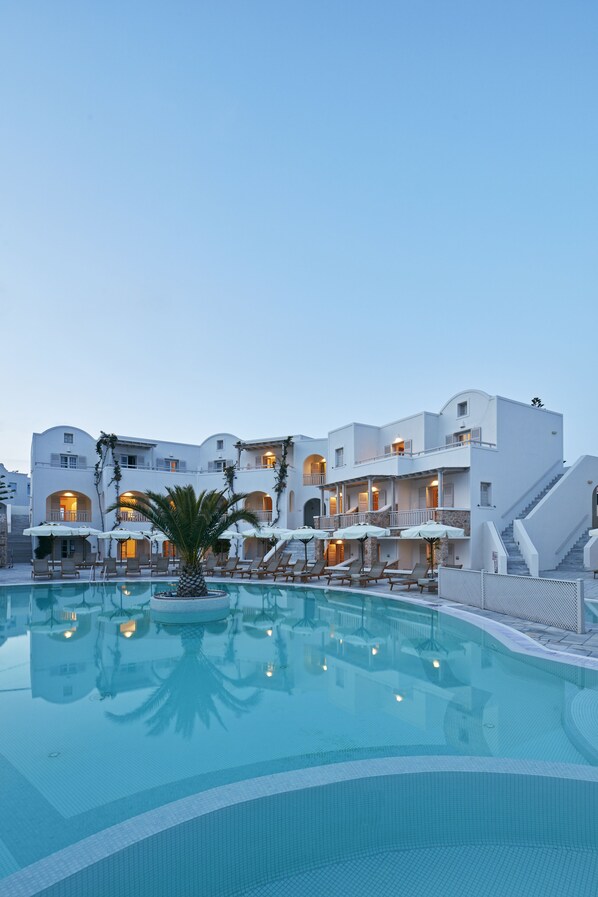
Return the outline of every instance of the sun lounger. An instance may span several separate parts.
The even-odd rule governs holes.
[[[60,576],[64,578],[72,576],[77,578],[80,576],[79,572],[76,567],[74,559],[65,559],[61,561],[60,570]]]
[[[360,573],[351,575],[350,579],[351,585],[358,585],[363,587],[367,586],[370,582],[377,582],[384,577],[384,570],[386,566],[384,562],[376,562],[373,563],[369,572]]]
[[[305,582],[314,579],[319,579],[323,576],[327,575],[325,570],[326,564],[325,559],[321,559],[316,561],[311,568],[307,568],[293,576],[293,582],[296,580],[300,582]]]
[[[34,559],[31,573],[31,577],[35,579],[37,577],[45,577],[52,578],[53,573],[49,566],[48,559]]]
[[[151,571],[156,575],[169,575],[169,558],[160,556],[157,557],[154,565]]]
[[[273,576],[277,571],[282,570],[287,567],[291,554],[290,552],[283,552],[282,554],[272,557],[268,564],[252,572],[250,579],[255,575],[258,579],[262,579],[268,576]]]
[[[361,559],[355,559],[345,568],[332,571],[328,574],[327,584],[334,583],[341,583],[345,581],[351,582],[351,575],[359,573],[361,568]]]
[[[388,576],[388,581],[391,592],[395,584],[409,591],[412,585],[417,586],[419,579],[425,578],[428,570],[428,566],[422,563],[418,563],[414,567],[411,573]]]
[[[294,578],[294,576],[299,575],[306,567],[306,562],[303,560],[297,560],[294,564],[281,568],[280,567],[275,571],[274,576],[275,582],[279,577],[283,578],[287,581]]]
[[[263,557],[253,559],[249,565],[243,568],[237,569],[236,574],[237,575],[242,578],[246,577],[251,578],[253,573],[259,570],[263,567]]]
[[[117,576],[118,574],[115,558],[105,558],[102,571],[102,575],[104,578],[108,578],[111,576]]]
[[[224,577],[230,575],[232,579],[232,574],[238,565],[238,557],[234,556],[234,557],[228,559],[227,563],[223,566],[218,567],[217,565],[214,569],[214,575]]]
[[[139,560],[136,558],[127,558],[126,569],[126,575],[140,575],[141,573]]]

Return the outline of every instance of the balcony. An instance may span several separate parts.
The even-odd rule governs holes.
[[[390,516],[390,527],[396,529],[402,529],[413,526],[419,526],[429,521],[433,521],[447,525],[463,528],[466,536],[470,534],[470,511],[465,509],[447,508],[424,508],[400,511],[391,511]]]
[[[325,484],[326,476],[324,473],[319,473],[317,474],[313,474],[303,475],[303,486],[321,486]]]
[[[68,511],[60,509],[62,510],[51,510],[47,516],[50,523],[51,522],[89,522],[91,519],[91,515],[89,511]]]
[[[372,511],[370,512],[360,512],[348,514],[340,514],[328,516],[315,517],[315,527],[325,530],[334,530],[351,526],[355,524],[366,523],[376,526],[389,527],[389,511]]]
[[[128,510],[120,510],[120,516],[121,522],[139,522],[148,523],[147,518],[142,514],[140,512]]]

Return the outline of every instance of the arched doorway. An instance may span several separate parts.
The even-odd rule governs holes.
[[[312,526],[313,528],[315,519],[320,513],[320,500],[316,498],[311,498],[304,504],[303,525]]]
[[[323,456],[318,454],[312,454],[305,459],[303,466],[303,486],[319,486],[325,484],[326,462]]]

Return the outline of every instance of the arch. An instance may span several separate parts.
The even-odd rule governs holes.
[[[319,486],[325,484],[326,466],[326,460],[320,453],[315,453],[306,457],[303,463],[303,486]]]
[[[295,508],[295,495],[294,490],[290,490],[289,492],[288,499],[288,509],[289,513],[290,513],[294,512]]]
[[[270,523],[272,519],[272,509],[273,507],[272,498],[269,494],[262,491],[254,491],[247,495],[245,501],[245,508],[254,512],[257,516],[260,522]]]
[[[120,518],[123,523],[135,522],[142,523],[146,523],[148,522],[146,517],[138,511],[123,509],[119,511]],[[134,490],[129,490],[125,488],[121,489],[120,495],[134,501],[138,497],[143,497],[144,493]]]
[[[46,501],[46,521],[51,522],[61,522],[68,523],[81,522],[90,523],[92,519],[92,499],[84,493],[67,488],[59,490],[47,496]]]
[[[313,498],[305,502],[303,512],[303,524],[309,526],[314,526],[315,517],[319,516],[320,512],[320,500],[317,498]]]

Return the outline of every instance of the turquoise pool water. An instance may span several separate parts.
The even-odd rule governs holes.
[[[228,621],[202,626],[159,627],[149,619],[149,585],[138,583],[64,584],[7,587],[0,591],[0,752],[0,871],[5,876],[107,827],[197,792],[261,776],[349,761],[403,757],[477,757],[550,762],[588,768],[598,760],[598,675],[593,671],[514,654],[479,629],[424,608],[342,592],[229,584],[233,609]]]

